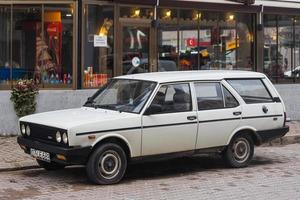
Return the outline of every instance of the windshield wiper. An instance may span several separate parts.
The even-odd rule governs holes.
[[[95,109],[100,108],[106,109],[115,110],[115,106],[111,105],[98,105],[94,104],[94,107]]]

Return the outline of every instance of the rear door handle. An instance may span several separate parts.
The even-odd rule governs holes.
[[[187,119],[193,121],[191,120],[196,120],[197,118],[197,116],[188,116]]]
[[[266,113],[268,112],[268,108],[265,106],[263,106],[262,109],[263,112]]]
[[[233,115],[237,116],[242,114],[243,113],[239,111],[237,112],[233,112]]]

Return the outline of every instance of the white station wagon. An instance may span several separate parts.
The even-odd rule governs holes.
[[[108,84],[95,93],[81,108],[49,112],[31,115],[20,119],[20,128],[21,134],[18,138],[18,142],[23,150],[37,159],[38,164],[47,170],[53,170],[62,168],[68,165],[86,165],[87,177],[96,184],[111,184],[119,182],[124,176],[128,163],[140,160],[167,157],[192,155],[204,153],[219,153],[231,167],[244,167],[248,165],[253,156],[255,146],[283,136],[289,131],[286,121],[285,107],[279,94],[266,76],[260,73],[237,71],[186,71],[184,72],[168,72],[137,74],[117,77],[110,80]]]

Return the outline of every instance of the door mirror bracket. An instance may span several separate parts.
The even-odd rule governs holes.
[[[148,116],[153,114],[157,114],[161,112],[162,112],[162,108],[161,105],[153,104],[149,107],[148,107],[144,113],[144,115],[148,115]]]

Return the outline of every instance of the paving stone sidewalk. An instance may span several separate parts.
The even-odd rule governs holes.
[[[17,137],[0,137],[0,172],[3,171],[10,171],[30,168],[34,168],[38,167],[36,161],[31,157],[27,154],[24,153],[17,143]],[[272,145],[270,146],[277,145],[285,145],[289,144],[300,143],[300,121],[293,121],[288,123],[290,127],[290,132],[284,137],[271,142],[269,144],[263,145],[265,146]]]

